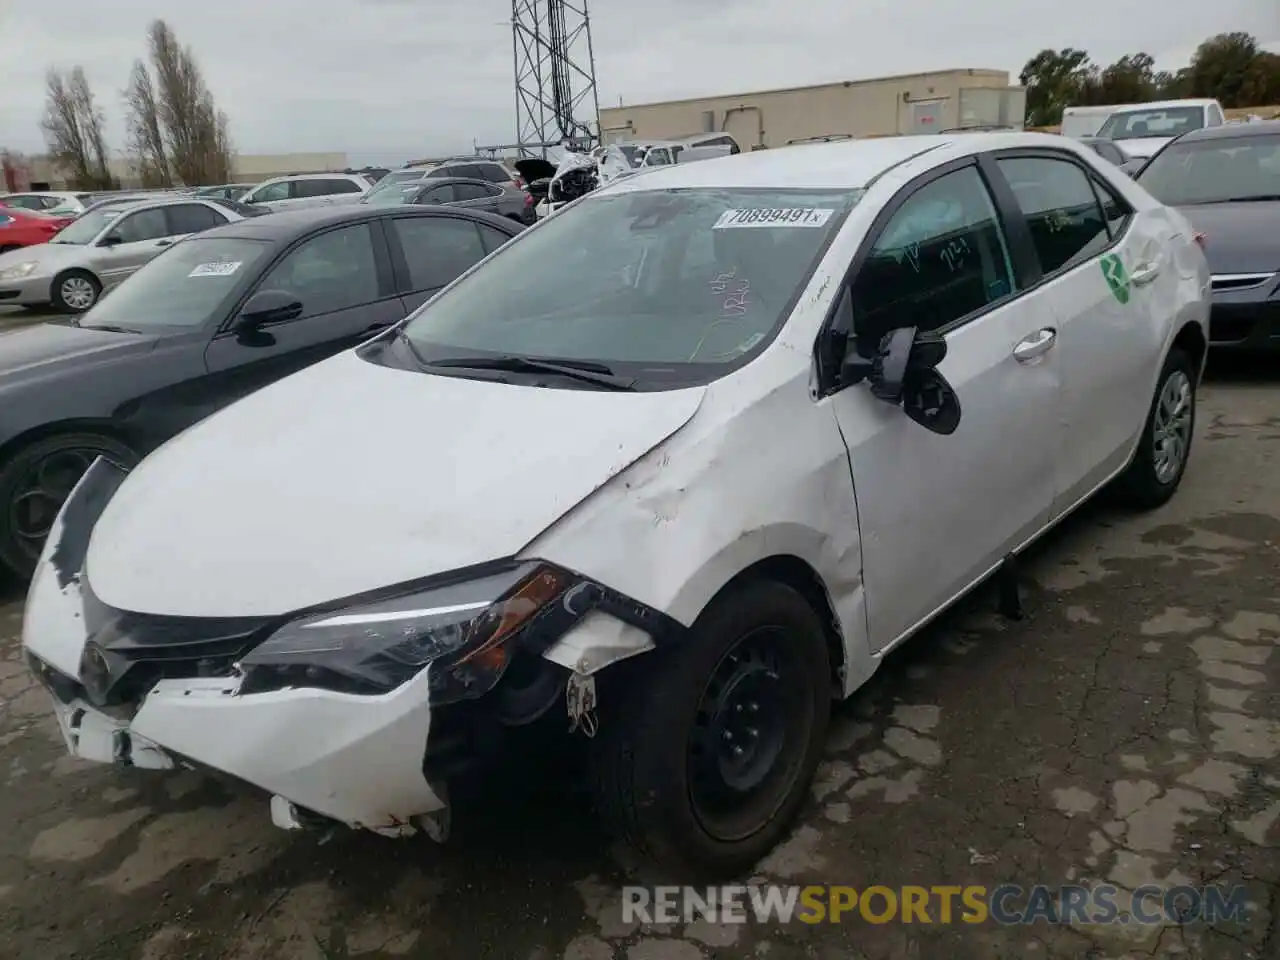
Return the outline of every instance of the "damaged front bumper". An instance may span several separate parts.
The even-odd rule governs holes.
[[[23,625],[23,642],[31,670],[47,689],[69,753],[87,760],[143,769],[206,768],[242,781],[271,794],[273,821],[286,829],[334,821],[388,835],[406,835],[421,829],[440,840],[446,831],[448,786],[459,741],[455,718],[459,712],[498,714],[515,702],[523,712],[511,722],[525,722],[545,711],[553,698],[562,698],[571,722],[590,706],[591,676],[610,664],[648,650],[679,624],[593,584],[564,592],[553,611],[563,625],[551,642],[535,643],[530,651],[544,674],[555,673],[555,684],[482,693],[463,712],[432,704],[441,682],[434,660],[386,692],[351,691],[283,680],[266,689],[239,663],[248,649],[262,650],[260,624],[228,620],[195,635],[181,619],[122,614],[102,628],[101,604],[82,575],[91,530],[123,479],[123,471],[100,459],[81,480],[56,520],[31,584]],[[103,693],[123,686],[128,695],[113,698]],[[529,703],[530,692],[546,702]],[[121,669],[119,657],[134,657]]]

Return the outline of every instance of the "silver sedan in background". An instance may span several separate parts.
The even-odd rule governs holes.
[[[50,306],[68,313],[85,313],[104,295],[170,246],[189,235],[244,218],[225,203],[197,198],[183,198],[125,203],[87,211],[45,243],[23,247],[0,256],[0,305],[18,305],[33,309]]]
[[[370,193],[360,203],[373,206],[440,204],[485,211],[528,225],[534,222],[532,199],[526,191],[512,186],[506,186],[472,178],[444,177],[404,182]]]

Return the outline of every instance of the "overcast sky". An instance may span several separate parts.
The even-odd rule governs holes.
[[[182,0],[0,0],[0,146],[34,153],[44,149],[39,126],[46,68],[83,65],[108,119],[109,142],[116,151],[125,145],[120,97],[134,59],[144,53],[146,24],[161,14],[195,50],[218,103],[229,114],[235,147],[243,153],[346,151],[352,162],[400,163],[413,157],[515,139],[510,0]],[[1245,30],[1280,51],[1280,4],[1275,0],[659,0],[591,0],[594,51],[601,106],[823,82],[955,67],[1005,68],[1015,75],[1030,56],[1044,47],[1080,46],[1104,64],[1127,52],[1147,51],[1163,69],[1183,66],[1200,40],[1219,31]]]

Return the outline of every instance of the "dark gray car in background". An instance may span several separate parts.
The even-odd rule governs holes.
[[[534,218],[532,197],[526,190],[471,178],[450,177],[425,179],[401,183],[371,192],[360,201],[362,205],[378,207],[412,205],[446,205],[488,212],[527,225],[532,224]]]
[[[1193,130],[1169,142],[1146,163],[1134,178],[1159,201],[1184,213],[1200,236],[1212,274],[1211,348],[1280,349],[1280,121],[1225,125]]]

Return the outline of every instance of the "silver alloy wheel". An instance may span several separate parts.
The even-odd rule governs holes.
[[[74,275],[63,280],[59,289],[62,300],[73,309],[83,311],[93,306],[96,298],[96,292],[94,286],[88,279]]]
[[[1154,469],[1157,480],[1162,484],[1171,483],[1178,475],[1189,449],[1191,438],[1193,393],[1191,383],[1185,372],[1181,370],[1174,370],[1162,385],[1153,418],[1153,445]]]

